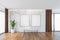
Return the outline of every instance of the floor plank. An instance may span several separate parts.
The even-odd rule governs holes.
[[[5,33],[1,35],[0,36],[0,40],[60,40],[60,32],[21,32],[19,33]]]

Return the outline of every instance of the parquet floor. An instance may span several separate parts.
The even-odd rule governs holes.
[[[27,32],[23,33],[25,32],[22,32],[18,33],[5,33],[1,35],[0,36],[0,40],[60,40],[60,32]]]

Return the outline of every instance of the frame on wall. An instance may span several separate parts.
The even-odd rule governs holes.
[[[25,26],[21,25],[21,27],[30,27],[28,26],[33,27],[40,27],[40,25],[38,26],[33,26],[32,23],[32,16],[34,15],[38,16],[39,15],[40,19],[38,20],[40,20],[39,25],[41,22],[41,18],[40,14],[31,14],[31,15],[26,14],[22,14],[20,17],[23,15],[28,15],[29,17],[28,21],[29,19],[29,25]],[[21,24],[21,21],[20,22]]]
[[[31,23],[32,27],[40,27],[41,21],[41,15],[40,14],[36,14],[32,14],[31,19]],[[34,16],[38,16],[39,15],[40,19],[39,18],[40,22],[39,20],[39,26],[34,25],[36,26],[34,26],[32,25],[33,21],[32,23],[32,17]]]
[[[22,27],[28,27],[29,26],[29,15],[24,14],[20,16],[20,24],[21,24],[20,26]],[[26,21],[27,17],[28,17],[28,20]],[[26,18],[24,18],[25,16]],[[23,21],[25,21],[23,22]],[[25,23],[24,23],[25,22]],[[26,24],[27,23],[27,24]]]

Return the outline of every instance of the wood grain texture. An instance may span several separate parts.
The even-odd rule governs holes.
[[[8,33],[8,10],[9,9],[5,8],[5,33]]]
[[[50,9],[46,9],[46,32],[52,32],[52,10]]]
[[[22,33],[23,32],[19,33],[5,33],[1,35],[0,36],[0,40],[60,40],[60,32],[38,32],[40,33],[34,32],[28,32]]]

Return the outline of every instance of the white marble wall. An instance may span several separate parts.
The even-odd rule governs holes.
[[[10,31],[10,21],[11,19],[14,20],[14,18],[16,22],[15,29],[16,32],[25,32],[23,31],[30,32],[35,32],[36,31],[41,32],[45,32],[45,10],[35,9],[10,9],[9,12],[9,33]],[[36,14],[40,15],[40,26],[38,28],[37,26],[35,27],[30,26],[30,25],[27,27],[23,27],[19,24],[21,24],[21,15],[26,15],[26,14],[30,16],[34,14],[38,15]]]

